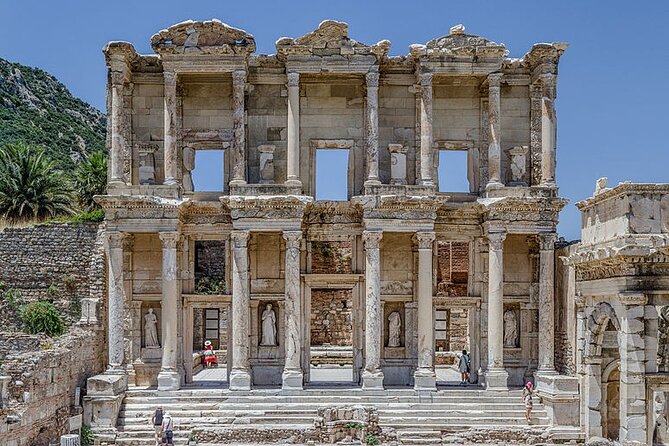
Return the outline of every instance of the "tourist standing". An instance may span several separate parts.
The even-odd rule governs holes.
[[[525,412],[525,416],[528,423],[531,421],[531,413],[533,406],[533,383],[528,381],[526,385],[523,390],[523,394],[522,399],[524,403],[526,411]]]
[[[458,368],[461,374],[461,385],[465,385],[469,382],[470,368],[470,360],[469,355],[466,350],[462,350],[462,353],[459,360]]]
[[[163,411],[161,406],[158,406],[154,412],[152,416],[151,421],[154,427],[154,438],[157,446],[161,442],[160,437],[162,425],[163,417]]]
[[[166,412],[163,417],[162,428],[161,427],[162,433],[162,437],[165,443],[169,446],[173,446],[173,420],[170,413]]]

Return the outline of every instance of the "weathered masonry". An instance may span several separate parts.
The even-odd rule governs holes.
[[[347,24],[328,20],[304,37],[278,39],[275,55],[254,55],[255,41],[251,34],[215,20],[180,23],[157,33],[150,40],[156,55],[138,55],[128,42],[110,42],[104,50],[108,68],[109,145],[111,160],[108,194],[97,199],[105,209],[109,278],[108,371],[89,380],[89,396],[106,395],[105,408],[129,385],[157,385],[158,390],[176,390],[194,379],[193,355],[205,338],[226,352],[230,390],[247,390],[262,384],[297,390],[310,383],[311,345],[330,344],[331,332],[313,332],[312,319],[335,314],[332,333],[347,333],[353,382],[368,390],[403,384],[421,391],[436,391],[435,363],[450,351],[470,349],[475,380],[494,391],[536,380],[549,410],[568,418],[577,416],[576,378],[556,373],[554,335],[554,251],[558,213],[567,202],[559,197],[555,178],[557,65],[566,43],[537,43],[522,58],[509,58],[505,47],[454,26],[446,36],[411,46],[406,56],[389,56],[390,41],[367,45],[349,38]],[[349,167],[340,180],[348,185],[346,201],[315,200],[317,182],[316,157],[327,150],[346,150]],[[455,151],[465,155],[467,190],[445,191],[438,173]],[[194,175],[207,152],[220,152],[220,191],[198,190]],[[331,268],[314,259],[336,252]]]

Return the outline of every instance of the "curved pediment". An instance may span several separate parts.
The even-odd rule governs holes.
[[[155,34],[151,38],[151,44],[154,51],[159,54],[186,54],[191,53],[198,54],[246,55],[255,51],[255,37],[243,30],[232,27],[216,19],[206,21],[194,21],[190,20],[174,25]]]
[[[504,45],[492,41],[480,36],[465,33],[465,28],[462,24],[451,27],[449,34],[438,38],[432,39],[424,45],[411,45],[411,54],[416,57],[421,56],[439,57],[444,56],[467,57],[472,57],[504,58],[508,53]]]
[[[372,46],[361,43],[348,36],[348,23],[331,20],[324,20],[319,25],[317,29],[301,37],[295,39],[286,37],[280,38],[276,43],[277,53],[282,56],[294,54],[301,55],[307,55],[324,57],[333,56],[374,55],[378,58],[386,57],[391,42],[385,39]]]

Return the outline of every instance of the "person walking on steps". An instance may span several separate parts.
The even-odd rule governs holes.
[[[528,423],[530,423],[531,419],[531,413],[533,406],[533,383],[528,381],[526,385],[523,390],[522,399],[524,403],[525,407],[525,416]]]
[[[163,415],[163,410],[161,406],[158,406],[154,412],[152,416],[151,421],[154,427],[154,437],[156,445],[157,446],[161,443],[161,438],[160,436],[162,427]]]
[[[469,355],[466,350],[462,350],[462,353],[459,360],[458,368],[461,374],[461,380],[460,385],[465,385],[469,382],[470,368],[470,360]]]
[[[169,446],[173,446],[173,420],[170,413],[166,412],[163,417],[162,428],[161,427],[163,443]]]

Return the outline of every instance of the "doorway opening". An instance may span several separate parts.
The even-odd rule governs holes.
[[[353,369],[354,362],[353,353],[353,293],[351,289],[311,289],[311,299],[309,359],[310,369],[310,382],[316,384],[345,384],[349,385],[354,382]]]

